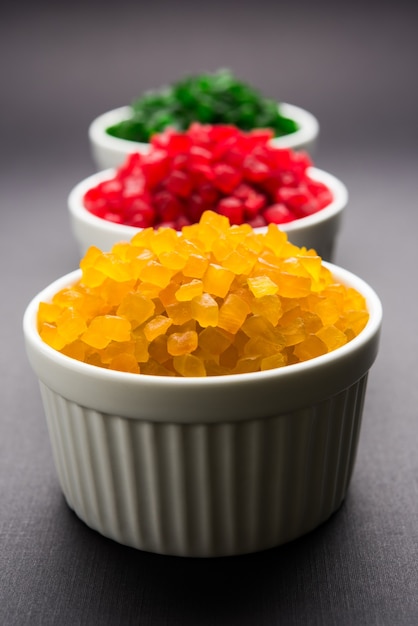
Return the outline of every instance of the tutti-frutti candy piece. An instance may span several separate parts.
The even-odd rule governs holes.
[[[40,302],[38,314],[38,327],[41,338],[55,350],[91,365],[140,375],[197,377],[241,374],[288,366],[317,357],[339,348],[359,334],[366,324],[369,316],[363,296],[354,289],[335,282],[331,272],[314,250],[300,248],[289,242],[285,233],[272,223],[264,232],[257,232],[247,225],[231,225],[226,217],[207,210],[198,223],[185,227],[180,232],[173,229],[148,229],[140,231],[128,242],[116,244],[108,253],[92,247],[80,262],[81,277],[75,284],[55,293],[51,302]],[[173,269],[173,254],[180,254],[183,269]],[[232,254],[239,251],[241,262],[228,263]]]
[[[260,91],[249,84],[239,79],[228,69],[223,69],[213,73],[205,73],[188,76],[160,89],[149,91],[134,101],[131,106],[131,117],[106,129],[109,135],[123,139],[140,142],[148,142],[151,136],[169,127],[184,131],[193,121],[214,124],[232,124],[244,130],[270,127],[276,137],[291,134],[299,128],[297,123],[281,114],[277,102],[262,95]]]
[[[152,136],[149,151],[145,154],[131,153],[111,177],[88,190],[83,197],[84,206],[90,212],[101,219],[140,228],[167,226],[180,231],[186,225],[198,222],[204,211],[211,210],[227,217],[231,225],[247,223],[256,228],[272,223],[282,224],[310,216],[328,206],[333,200],[332,192],[321,182],[312,179],[309,169],[313,163],[307,153],[276,147],[270,141],[273,135],[271,130],[242,131],[235,126],[219,126],[194,122],[184,131],[169,129]],[[165,253],[164,265],[167,270],[181,269],[182,257],[175,249]],[[232,258],[230,263],[239,262],[238,258]],[[159,279],[164,280],[164,273]]]

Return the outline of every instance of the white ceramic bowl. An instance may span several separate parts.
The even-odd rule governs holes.
[[[32,300],[25,312],[23,325],[28,358],[40,384],[54,458],[61,487],[68,504],[88,526],[125,545],[160,554],[207,557],[248,553],[277,546],[303,535],[329,518],[340,506],[346,496],[356,456],[368,373],[377,355],[382,314],[379,298],[365,282],[347,271],[327,263],[337,281],[353,287],[365,296],[371,318],[358,336],[338,350],[305,362],[262,372],[203,378],[177,378],[132,374],[103,369],[66,357],[41,341],[36,322],[39,301],[49,301],[56,292],[81,278],[78,270],[54,282]]]
[[[285,224],[280,225],[281,230],[287,232],[290,241],[300,247],[314,248],[321,257],[326,260],[332,260],[333,248],[340,228],[343,213],[348,201],[348,193],[344,184],[331,174],[316,168],[309,168],[309,173],[313,180],[322,182],[332,191],[334,199],[328,206],[314,214]],[[114,223],[95,216],[84,207],[83,198],[86,192],[101,182],[113,178],[115,174],[115,169],[109,169],[89,176],[77,184],[70,192],[67,201],[72,230],[78,245],[82,257],[92,244],[102,250],[108,250],[116,243],[123,240],[128,241],[138,232],[139,228]],[[266,230],[263,228],[254,230]]]
[[[130,118],[132,114],[132,107],[124,106],[119,108],[105,112],[93,120],[89,127],[88,132],[91,152],[94,162],[99,170],[117,167],[124,162],[127,155],[133,152],[143,152],[149,149],[149,143],[136,142],[111,136],[105,130],[111,126]],[[282,114],[298,123],[299,129],[295,132],[272,140],[273,144],[279,147],[305,150],[312,154],[316,144],[319,132],[319,124],[316,118],[309,112],[299,107],[281,102],[279,109]]]

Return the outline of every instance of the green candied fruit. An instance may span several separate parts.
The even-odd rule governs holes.
[[[141,142],[148,142],[152,135],[162,131],[167,127],[171,127],[184,132],[195,121],[206,124],[232,124],[245,131],[255,128],[271,128],[276,137],[290,134],[298,130],[298,125],[294,120],[281,116],[276,101],[264,97],[256,89],[244,82],[240,81],[226,68],[213,73],[208,73],[187,77],[159,90],[149,91],[131,104],[132,117],[108,128],[107,133],[115,137]]]

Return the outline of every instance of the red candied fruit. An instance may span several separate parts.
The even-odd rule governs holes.
[[[168,129],[152,137],[149,151],[143,154],[132,153],[116,171],[113,178],[100,183],[84,195],[84,207],[96,216],[113,222],[141,228],[167,226],[180,230],[183,226],[198,222],[204,211],[211,210],[227,217],[233,225],[247,223],[254,227],[266,226],[270,223],[282,224],[308,216],[328,206],[333,201],[333,194],[325,184],[311,178],[309,172],[312,163],[308,153],[273,146],[271,142],[274,133],[269,129],[260,129],[244,132],[234,126],[202,124],[195,122],[184,132]]]

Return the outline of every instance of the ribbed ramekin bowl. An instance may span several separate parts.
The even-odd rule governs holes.
[[[382,314],[379,298],[368,284],[345,270],[329,264],[337,281],[353,287],[365,296],[371,318],[361,333],[349,343],[330,353],[305,362],[263,372],[202,378],[177,378],[132,374],[107,370],[66,357],[43,342],[37,330],[37,312],[40,301],[49,301],[56,292],[80,279],[79,269],[51,284],[31,301],[25,312],[23,324],[27,355],[39,382],[59,482],[69,506],[90,527],[121,544],[156,553],[182,556],[209,557],[243,554],[278,546],[315,529],[339,508],[346,495],[354,466],[361,425],[368,373],[377,355]]]
[[[312,179],[324,183],[331,191],[333,195],[333,200],[328,206],[309,216],[280,225],[281,230],[288,233],[289,240],[296,245],[315,249],[324,260],[332,261],[333,253],[342,222],[343,213],[348,203],[348,191],[344,184],[333,175],[312,166],[308,171]],[[116,243],[120,241],[129,241],[140,229],[135,227],[115,223],[96,216],[88,211],[84,205],[83,198],[86,192],[103,181],[112,179],[116,173],[115,169],[108,169],[94,174],[84,179],[74,186],[68,196],[67,203],[72,231],[77,243],[81,257],[85,254],[88,248],[93,245],[103,250],[108,250]],[[265,227],[256,230],[265,230]]]
[[[88,130],[88,136],[93,160],[98,170],[119,167],[125,160],[127,155],[134,152],[141,152],[149,150],[149,144],[118,138],[108,134],[106,130],[110,127],[130,118],[132,114],[131,106],[124,106],[106,112],[95,118],[91,123]],[[273,139],[274,145],[285,148],[300,149],[313,153],[318,140],[319,130],[319,124],[316,117],[304,109],[291,104],[283,103],[278,105],[281,114],[295,121],[299,127],[296,132]]]

